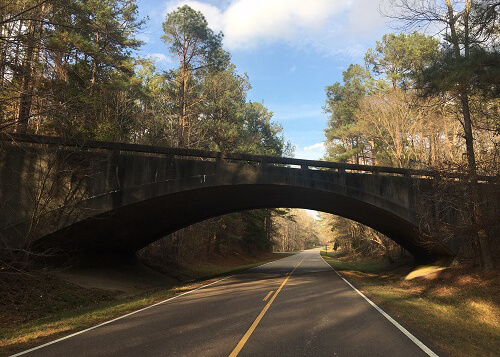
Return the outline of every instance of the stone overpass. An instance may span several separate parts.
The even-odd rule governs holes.
[[[370,226],[402,245],[420,261],[454,255],[453,243],[445,245],[435,241],[421,230],[421,216],[428,215],[429,205],[428,195],[436,184],[436,172],[423,171],[240,154],[222,154],[217,152],[92,141],[84,141],[15,134],[2,137],[0,152],[0,242],[4,247],[33,248],[38,251],[61,250],[87,254],[111,254],[128,255],[174,231],[211,217],[248,209],[283,207],[311,209],[339,215]]]

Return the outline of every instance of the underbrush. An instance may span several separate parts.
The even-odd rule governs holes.
[[[352,270],[368,273],[379,273],[403,266],[408,266],[410,262],[407,260],[401,260],[392,262],[382,257],[367,257],[360,255],[350,255],[341,250],[335,251],[327,251],[323,250],[319,253],[324,257],[333,258],[328,261],[337,271]]]
[[[2,272],[0,275],[0,289],[2,292],[2,299],[0,299],[0,332],[10,327],[22,324],[48,316],[62,311],[88,307],[113,300],[113,294],[108,292],[95,289],[89,289],[77,286],[54,277],[47,274],[35,273],[22,273]]]
[[[182,270],[192,279],[203,279],[204,277],[211,276],[209,277],[224,275],[229,271],[233,272],[249,269],[265,261],[270,261],[292,255],[295,253],[259,253],[258,255],[252,256],[241,255],[233,256],[221,256],[204,260],[196,259],[186,259],[181,262]]]
[[[172,277],[176,279],[180,282],[191,281],[197,279],[202,279],[208,276],[212,277],[235,271],[235,267],[239,270],[244,270],[264,261],[272,260],[294,254],[295,253],[281,253],[259,252],[252,255],[247,252],[234,250],[229,254],[219,254],[215,253],[208,255],[199,254],[185,255],[178,257],[174,260],[167,256],[148,254],[139,255],[139,261],[146,266],[154,270]]]
[[[395,318],[399,320],[411,330],[450,356],[475,356],[479,357],[500,355],[498,341],[500,341],[500,282],[498,272],[486,274],[471,267],[457,267],[449,268],[409,280],[405,279],[411,270],[408,266],[390,270],[383,269],[383,261],[377,266],[374,261],[363,262],[358,259],[352,260],[345,257],[326,257],[324,259],[361,290]]]

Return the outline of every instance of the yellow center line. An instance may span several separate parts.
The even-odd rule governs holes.
[[[269,301],[252,324],[248,330],[228,357],[236,357],[244,346],[255,329],[275,299],[295,270],[304,260],[305,256],[294,268],[282,283],[276,292]]]
[[[267,301],[267,300],[273,292],[274,291],[270,291],[265,297],[263,300],[263,301]]]

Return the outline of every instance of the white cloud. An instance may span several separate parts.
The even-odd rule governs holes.
[[[295,151],[295,157],[301,159],[315,160],[319,160],[324,156],[325,152],[325,148],[323,142],[318,143],[308,146],[306,146],[301,149],[302,148],[297,148]]]
[[[151,53],[153,54],[149,54],[147,57],[152,59],[159,63],[167,63],[171,62],[171,58],[162,53]]]
[[[196,10],[202,12],[206,19],[211,29],[216,32],[223,31],[225,34],[225,16],[224,12],[217,7],[213,5],[197,1],[183,0],[178,1],[171,1],[167,3],[165,14],[173,11],[179,7],[185,5],[187,5]],[[165,16],[162,17],[165,18]]]
[[[342,55],[349,58],[363,58],[365,54],[368,49],[365,45],[358,43],[356,43],[352,44],[348,44],[343,47],[330,50],[337,55]]]
[[[319,150],[324,150],[324,143],[322,142],[308,146],[304,147],[305,152],[306,151]]]
[[[339,12],[345,3],[343,0],[317,0],[313,1],[295,0],[235,0],[224,13],[225,21],[225,31],[227,38],[226,44],[233,48],[251,48],[263,43],[267,44],[279,41],[293,42],[299,38],[303,38],[305,34],[313,34],[321,31],[331,16]]]
[[[358,55],[358,51],[352,51],[356,44],[348,41],[351,34],[362,35],[373,35],[375,29],[379,29],[383,22],[378,12],[378,1],[373,0],[233,0],[223,8],[200,1],[192,0],[175,0],[167,3],[166,12],[174,11],[178,6],[186,4],[204,14],[211,28],[216,32],[221,31],[225,34],[224,45],[231,50],[240,49],[250,49],[279,42],[284,42],[294,46],[309,46],[319,51],[334,55],[338,54],[338,50],[332,53],[331,48],[348,48],[348,53],[340,53],[351,56]]]
[[[380,28],[385,22],[379,12],[379,7],[380,1],[370,0],[356,0],[351,2],[349,12],[349,29],[356,34],[365,34],[369,33],[375,28]]]

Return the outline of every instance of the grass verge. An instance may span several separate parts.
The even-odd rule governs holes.
[[[334,268],[339,271],[349,270],[353,270],[366,273],[377,273],[382,272],[390,268],[390,263],[377,259],[371,259],[356,257],[358,258],[346,257],[344,252],[340,251],[327,251],[323,250],[319,253],[325,258],[333,258],[328,262],[335,265]]]
[[[478,271],[462,268],[450,268],[428,275],[410,280],[404,280],[410,269],[401,268],[390,271],[384,270],[384,264],[373,260],[364,263],[359,260],[352,260],[348,257],[330,256],[323,258],[359,289],[373,300],[382,308],[417,334],[430,342],[439,349],[450,356],[459,357],[473,357],[500,356],[498,341],[500,341],[500,286],[498,272],[485,275]]]
[[[220,262],[220,264],[204,263],[194,267],[196,281],[172,287],[158,287],[127,296],[113,294],[95,289],[88,289],[73,285],[46,274],[21,274],[0,273],[0,287],[5,294],[0,301],[0,355],[9,355],[47,342],[148,306],[217,280],[221,277],[237,273],[257,266],[267,262],[283,258],[291,254],[278,253],[268,254],[252,259],[241,261]]]

